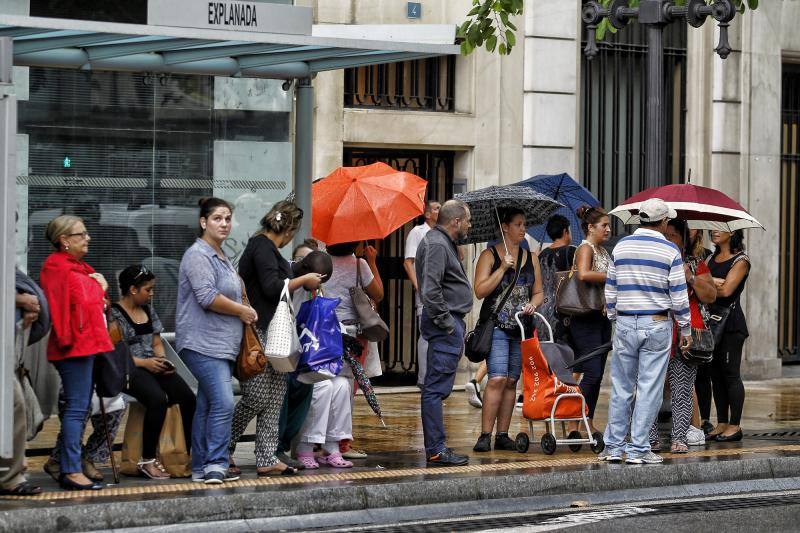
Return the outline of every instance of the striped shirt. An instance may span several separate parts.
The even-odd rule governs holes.
[[[680,250],[660,233],[646,228],[638,228],[633,235],[621,239],[614,249],[606,280],[605,292],[608,319],[615,320],[618,314],[643,315],[655,315],[671,310],[684,336],[691,334],[690,311],[684,265]]]

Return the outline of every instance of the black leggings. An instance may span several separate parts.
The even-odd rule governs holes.
[[[745,391],[740,372],[743,346],[746,336],[737,332],[725,332],[722,341],[715,349],[711,366],[711,375],[714,399],[717,411],[717,422],[730,424],[736,426],[740,424],[745,395]]]
[[[711,363],[702,364],[697,367],[697,373],[695,381],[695,390],[697,395],[700,417],[702,421],[708,421],[710,416],[712,397],[711,372]]]
[[[586,355],[611,340],[611,325],[609,320],[598,312],[590,315],[570,318],[570,334],[576,358]],[[576,367],[573,372],[583,374],[579,387],[586,401],[589,411],[588,418],[593,419],[599,395],[606,364],[607,354],[603,354],[587,361]]]
[[[178,404],[180,408],[187,450],[191,447],[191,430],[196,404],[195,394],[177,373],[167,374],[154,374],[140,367],[136,367],[131,377],[130,385],[126,393],[136,398],[146,409],[143,423],[142,446],[142,459],[152,459],[156,457],[156,450],[168,406]]]

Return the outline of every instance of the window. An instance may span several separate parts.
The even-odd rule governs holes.
[[[455,57],[451,56],[440,57],[347,69],[345,73],[344,106],[354,108],[386,108],[448,112],[454,111],[455,79]]]

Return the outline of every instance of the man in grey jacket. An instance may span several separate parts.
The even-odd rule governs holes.
[[[445,445],[446,438],[443,415],[442,403],[450,394],[454,384],[457,367],[463,351],[465,329],[464,316],[472,309],[473,301],[472,288],[458,254],[457,243],[466,237],[471,226],[471,218],[468,206],[461,201],[449,200],[442,205],[436,227],[428,232],[418,248],[415,260],[415,269],[420,288],[423,309],[420,322],[421,333],[428,342],[428,367],[421,396],[421,411],[425,446],[428,466],[457,466],[467,464],[469,460],[468,456],[459,455]]]

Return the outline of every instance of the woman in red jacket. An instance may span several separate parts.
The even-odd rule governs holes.
[[[40,276],[40,282],[49,303],[53,325],[47,349],[48,360],[54,364],[61,378],[66,403],[61,422],[62,443],[60,485],[67,490],[99,490],[102,486],[83,475],[81,463],[81,441],[86,420],[90,409],[93,386],[92,375],[95,355],[114,349],[107,330],[104,313],[108,285],[104,277],[83,261],[91,240],[82,220],[76,216],[63,215],[51,220],[46,229],[46,238],[57,249],[44,262]]]

